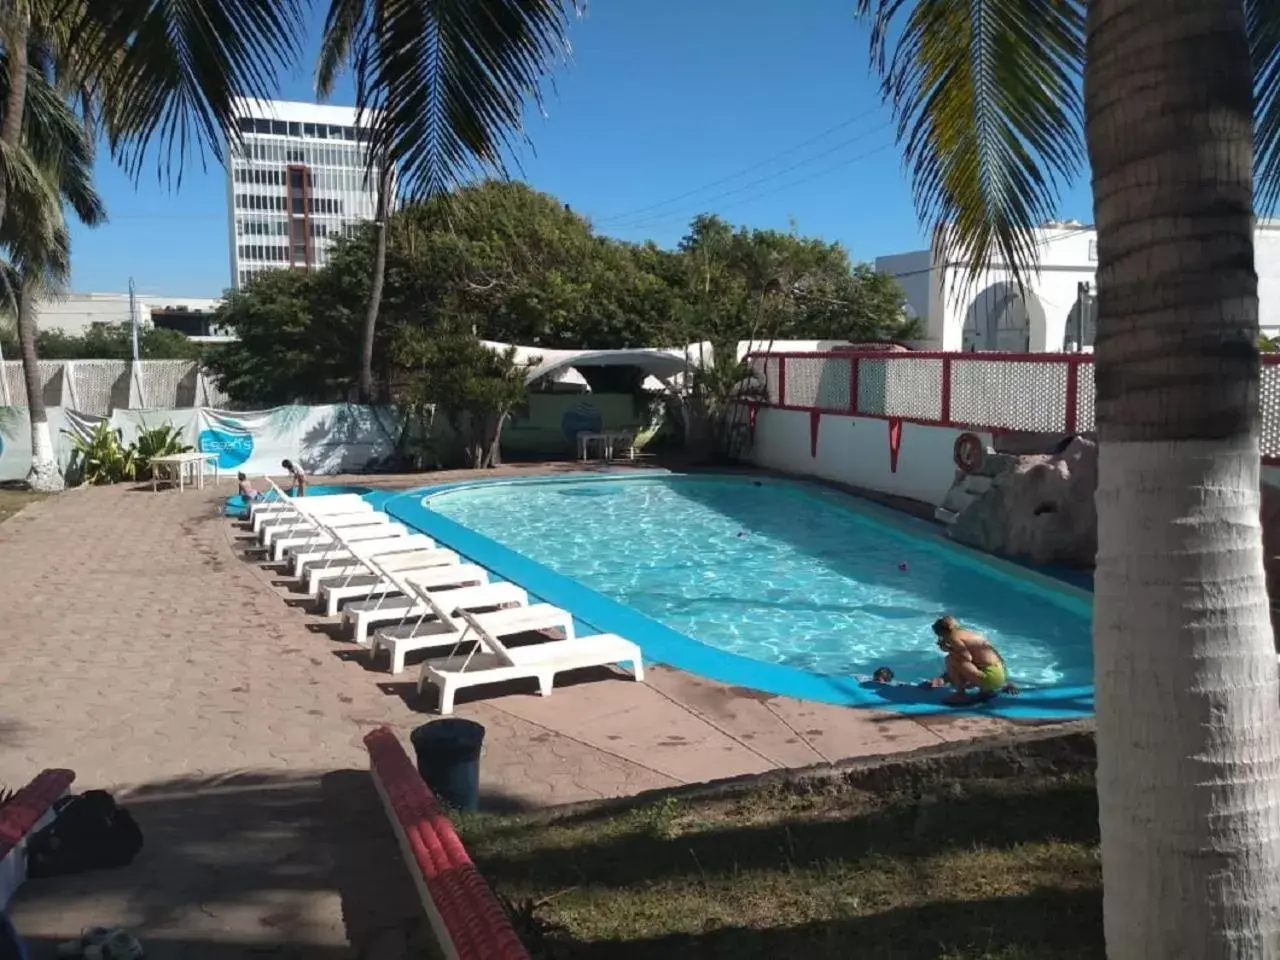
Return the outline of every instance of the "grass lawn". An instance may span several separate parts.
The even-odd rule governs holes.
[[[837,783],[814,787],[772,786],[729,799],[667,800],[634,810],[551,815],[458,815],[459,832],[489,883],[519,907],[545,900],[537,916],[564,929],[541,936],[524,922],[516,924],[535,958],[553,957],[610,960],[708,958],[833,960],[837,958],[927,958],[1012,960],[1102,957],[1100,881],[1096,804],[1092,775],[1029,773],[1016,778],[954,780],[942,786],[871,792]]]
[[[34,493],[25,489],[21,489],[16,486],[0,485],[0,522],[4,521],[15,514],[28,504],[43,498],[43,494]]]

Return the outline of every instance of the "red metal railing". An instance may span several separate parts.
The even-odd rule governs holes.
[[[1093,357],[1088,354],[1023,354],[924,352],[753,353],[749,359],[764,381],[768,399],[762,404],[772,408],[883,419],[988,432],[1023,431],[1076,434],[1094,429]],[[1267,463],[1280,463],[1280,355],[1264,355],[1261,395],[1263,457]]]

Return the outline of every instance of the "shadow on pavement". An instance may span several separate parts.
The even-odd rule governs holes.
[[[12,919],[20,934],[32,944],[33,958],[53,956],[56,944],[74,938],[85,926],[123,926],[143,942],[148,960],[215,960],[251,956],[337,958],[420,956],[425,920],[415,888],[368,773],[352,769],[304,776],[264,772],[173,779],[149,784],[117,795],[140,822],[146,843],[136,860],[126,868],[27,882],[12,905]]]

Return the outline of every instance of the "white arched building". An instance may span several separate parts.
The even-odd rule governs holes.
[[[951,351],[1051,352],[1075,349],[1077,343],[1090,350],[1094,339],[1096,311],[1092,294],[1096,264],[1096,234],[1092,227],[1073,221],[1047,223],[1039,229],[1040,264],[1023,293],[1019,291],[1010,271],[997,264],[971,282],[966,266],[947,256],[937,241],[931,249],[878,257],[876,269],[896,277],[904,290],[909,308],[925,321],[928,348]],[[1280,333],[1280,221],[1259,221],[1255,235],[1255,262],[1259,277],[1260,323],[1268,337]]]

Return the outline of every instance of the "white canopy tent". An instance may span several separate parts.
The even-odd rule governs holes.
[[[530,385],[544,378],[558,386],[589,393],[591,387],[578,368],[594,366],[634,366],[644,371],[643,390],[650,392],[678,392],[689,368],[713,365],[712,343],[702,342],[679,348],[641,348],[610,350],[565,350],[515,345],[517,363],[529,365],[525,382]],[[737,355],[740,360],[750,353],[819,352],[850,345],[848,340],[800,341],[761,340],[738,342]],[[493,350],[506,350],[513,345],[483,340]]]
[[[711,344],[696,344],[683,348],[643,348],[612,350],[562,350],[514,345],[517,363],[530,365],[526,375],[526,383],[531,384],[545,377],[564,385],[586,386],[586,380],[576,368],[600,366],[631,366],[640,368],[646,375],[643,388],[652,391],[665,391],[677,387],[688,367],[711,363]],[[511,345],[484,340],[485,345],[495,350],[507,350]]]

